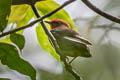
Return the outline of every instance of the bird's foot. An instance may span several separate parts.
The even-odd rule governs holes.
[[[69,60],[69,65],[71,65],[71,63],[78,57],[74,57],[70,62]]]

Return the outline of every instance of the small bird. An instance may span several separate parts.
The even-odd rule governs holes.
[[[90,51],[88,46],[91,45],[92,45],[88,40],[80,36],[79,33],[72,29],[71,29],[69,24],[63,20],[59,19],[54,19],[50,21],[44,21],[49,24],[51,28],[50,31],[52,33],[56,40],[58,44],[60,49],[62,52],[62,53],[65,57],[70,56],[68,57],[73,57],[75,58],[79,56],[84,57],[91,57]]]

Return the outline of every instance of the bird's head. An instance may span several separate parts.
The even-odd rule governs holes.
[[[58,19],[54,19],[50,21],[44,21],[49,24],[50,24],[52,30],[53,29],[59,27],[65,26],[63,27],[69,27],[69,26],[64,20]]]

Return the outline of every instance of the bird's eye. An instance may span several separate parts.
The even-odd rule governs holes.
[[[56,20],[56,24],[61,24],[61,22],[57,21]]]
[[[51,33],[54,34],[57,32],[55,30],[51,30]]]

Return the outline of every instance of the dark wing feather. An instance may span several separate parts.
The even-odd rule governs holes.
[[[75,38],[79,39],[80,41],[87,45],[91,45],[93,44],[86,39],[85,38],[78,35],[75,35]]]
[[[66,39],[68,39],[74,41],[79,42],[86,45],[92,45],[91,42],[90,42],[86,39],[80,36],[79,33],[78,33],[75,31],[69,28],[67,29],[54,29],[50,31],[57,36],[57,34],[59,34],[58,37],[60,36],[61,38],[61,36],[65,38]]]

